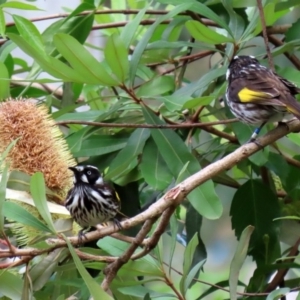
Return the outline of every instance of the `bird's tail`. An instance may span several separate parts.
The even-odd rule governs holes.
[[[287,100],[286,105],[288,112],[292,114],[300,120],[300,103],[291,95],[290,94]]]

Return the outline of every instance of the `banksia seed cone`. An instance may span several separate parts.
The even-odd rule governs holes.
[[[54,192],[64,198],[72,183],[72,178],[67,166],[75,164],[66,144],[59,129],[49,115],[45,106],[37,105],[30,100],[11,100],[0,104],[0,153],[4,151],[9,144],[14,140],[19,139],[16,144],[10,152],[7,158],[11,168],[31,175],[39,171],[44,174],[46,186]],[[52,199],[56,202],[63,203],[57,199]]]

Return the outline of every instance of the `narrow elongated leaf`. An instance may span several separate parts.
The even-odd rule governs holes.
[[[56,232],[54,226],[49,210],[47,204],[44,176],[41,172],[38,172],[31,176],[30,188],[31,194],[37,209],[49,228],[50,231],[54,233]]]
[[[95,279],[91,277],[91,276],[84,267],[73,247],[67,238],[65,238],[66,243],[67,241],[68,248],[71,254],[78,271],[80,274],[85,283],[88,288],[91,295],[94,299],[109,300],[113,300],[113,298],[106,293],[95,280]]]
[[[127,173],[134,168],[137,164],[137,156],[142,153],[146,141],[149,137],[150,133],[148,129],[136,129],[132,134],[128,140],[127,144],[118,154],[110,165],[108,172],[106,176],[107,179],[117,178]]]
[[[179,136],[174,131],[166,129],[163,130],[159,129],[151,129],[151,134],[158,148],[168,167],[176,178],[187,163],[189,163],[184,173],[184,178],[188,177],[202,169],[195,157],[191,154],[186,146]],[[192,191],[188,196],[188,198],[193,206],[199,213],[207,218],[212,219],[218,218],[222,213],[222,206],[219,199],[215,193],[212,181],[207,181]],[[165,124],[147,108],[143,107],[142,109],[146,122],[150,124]]]
[[[10,77],[7,69],[5,64],[1,62],[0,63],[0,101],[2,101],[10,96]]]
[[[206,26],[199,22],[194,20],[190,20],[186,22],[186,27],[191,35],[196,39],[203,42],[211,44],[218,44],[228,42],[233,42],[233,40],[232,39],[220,34]]]
[[[23,281],[19,276],[8,271],[3,271],[1,272],[0,273],[0,293],[5,296],[9,299],[21,299],[22,295],[22,291]]]
[[[173,78],[168,76],[158,76],[145,83],[138,89],[137,94],[138,96],[143,97],[149,97],[163,94],[172,91],[175,87],[175,83]]]
[[[283,299],[283,296],[287,295],[289,293],[291,289],[287,287],[285,288],[280,288],[273,291],[267,296],[266,300],[276,300]]]
[[[62,33],[60,33],[54,36],[54,43],[58,50],[70,64],[73,68],[85,77],[91,82],[98,83],[108,86],[117,86],[118,82],[111,76],[108,73],[101,63],[96,60],[89,51],[86,50],[84,46],[79,43],[76,39],[69,35]]]
[[[86,82],[86,81],[80,74],[73,70],[65,64],[57,59],[53,57],[43,55],[40,53],[25,40],[17,34],[7,33],[8,37],[19,47],[27,54],[35,59],[38,64],[40,65],[43,70],[47,72],[54,77],[59,78],[65,81]]]
[[[192,0],[187,0],[185,1],[187,4],[191,4],[190,10],[198,14],[214,21],[222,28],[226,29],[231,36],[233,36],[228,26],[225,21],[206,5],[198,1]],[[177,5],[182,4],[182,0],[160,0],[157,2],[164,3],[173,5]]]
[[[4,13],[2,9],[0,9],[0,34],[2,38],[5,38],[6,26],[5,17]]]
[[[11,1],[4,3],[0,5],[0,7],[5,8],[11,8],[23,10],[41,10],[38,7],[30,4],[19,2],[21,1]]]
[[[21,37],[24,39],[42,55],[45,54],[45,49],[43,40],[41,35],[33,23],[32,23],[27,19],[17,15],[14,15],[13,18],[15,22],[17,28],[19,32]]]
[[[189,273],[191,267],[194,254],[194,252],[198,244],[198,239],[197,234],[195,234],[188,244],[185,250],[184,254],[183,269],[183,273],[182,277],[180,281],[180,290],[183,295],[185,295],[187,289],[186,280],[187,277]]]
[[[6,197],[6,188],[8,177],[8,166],[6,165],[2,173],[2,175],[0,183],[0,232],[4,232],[4,222],[3,207]]]
[[[136,15],[134,19],[127,23],[127,24],[122,31],[121,36],[122,41],[124,42],[127,50],[132,43],[132,40],[137,31],[137,29],[140,24],[140,23],[144,16],[147,9],[149,8],[150,4],[148,3],[147,2],[143,8],[144,9],[139,10],[138,14]]]
[[[105,57],[108,64],[111,69],[120,82],[124,82],[126,79],[128,75],[129,70],[128,51],[124,43],[118,35],[119,34],[114,34],[108,38],[104,51]]]
[[[152,186],[154,190],[163,190],[169,186],[172,181],[173,176],[159,152],[159,149],[151,137],[146,143],[143,152],[140,167],[142,175],[147,183]]]
[[[21,206],[13,202],[6,201],[4,204],[3,211],[4,216],[10,220],[13,221],[17,222],[24,225],[30,226],[40,231],[51,232],[47,226]]]
[[[147,46],[147,45],[156,29],[160,24],[162,22],[171,18],[175,16],[181,12],[189,9],[192,5],[192,3],[185,3],[180,5],[179,5],[165,15],[159,17],[149,28],[137,45],[132,56],[131,61],[130,68],[129,77],[131,84],[134,82],[134,79],[136,75],[138,66],[143,53]]]
[[[247,255],[248,251],[249,243],[251,235],[254,229],[254,227],[253,226],[249,226],[244,229],[242,233],[236,250],[230,266],[229,284],[230,288],[230,299],[232,300],[236,300],[237,298],[237,294],[238,276],[241,268]]]

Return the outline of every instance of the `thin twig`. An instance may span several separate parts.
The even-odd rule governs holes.
[[[274,290],[284,279],[285,276],[289,270],[288,268],[284,268],[286,269],[282,269],[278,270],[276,274],[272,280],[267,287],[266,286],[265,292],[270,292]],[[299,238],[291,249],[287,257],[292,257],[284,261],[285,262],[289,263],[293,262],[297,255],[299,253],[298,248],[300,244],[300,238]]]
[[[284,54],[295,66],[299,71],[300,69],[300,61],[297,57],[296,55],[292,54],[287,51],[285,51]],[[269,37],[268,37],[270,42],[277,47],[279,47],[283,45],[284,43],[279,39],[273,35],[269,35]]]
[[[268,40],[268,36],[267,32],[266,25],[263,8],[262,2],[261,0],[257,0],[257,4],[259,11],[262,28],[263,36],[265,45],[268,58],[269,66],[273,71],[275,70],[274,67],[274,65],[272,57]]]
[[[132,256],[132,260],[135,260],[145,256],[146,255],[153,249],[155,248],[161,236],[165,231],[166,227],[169,225],[169,221],[173,213],[176,208],[175,206],[171,206],[165,210],[161,217],[158,225],[150,238],[148,238],[148,241],[146,245],[142,251]]]
[[[146,221],[134,240],[133,242],[123,255],[122,255],[116,260],[105,268],[103,272],[105,276],[102,282],[101,286],[106,292],[109,288],[110,284],[116,275],[118,271],[123,265],[127,263],[133,254],[135,250],[139,247],[142,242],[151,229],[152,227],[153,222],[154,224],[156,218],[153,218]]]
[[[60,125],[77,124],[84,125],[101,127],[118,128],[145,128],[162,129],[166,129],[189,128],[199,128],[214,125],[219,125],[232,123],[237,122],[237,121],[236,117],[235,119],[231,119],[211,122],[201,123],[197,123],[191,124],[191,123],[169,124],[146,124],[124,123],[110,123],[98,122],[88,121],[70,120],[60,121],[56,122],[56,125]]]

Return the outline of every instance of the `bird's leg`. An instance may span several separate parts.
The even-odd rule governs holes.
[[[114,226],[115,226],[120,230],[124,229],[123,228],[120,222],[117,218],[114,218],[113,220]]]
[[[87,239],[86,235],[85,234],[85,230],[90,229],[88,228],[84,228],[82,229],[78,232],[78,246],[80,246],[84,245],[84,241],[82,240]]]
[[[256,128],[250,138],[247,143],[252,143],[252,142],[256,144],[257,146],[262,147],[262,146],[257,139],[256,139],[261,130],[266,123],[267,122],[263,122],[260,126],[261,127]]]

